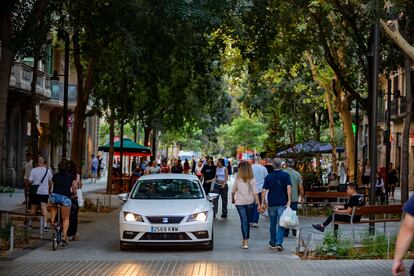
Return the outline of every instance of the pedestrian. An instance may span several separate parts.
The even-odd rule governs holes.
[[[76,190],[72,191],[71,198],[72,203],[71,207],[69,220],[68,237],[71,237],[71,240],[77,240],[79,239],[78,226],[78,220],[79,206],[77,194],[77,190],[82,188],[82,183],[80,175],[78,172],[76,164],[72,161],[69,161],[69,172],[73,177],[75,180],[75,189]]]
[[[335,221],[350,222],[351,216],[350,217],[353,207],[362,206],[364,205],[364,196],[357,194],[358,185],[354,183],[349,183],[347,186],[347,193],[349,197],[348,201],[343,208],[335,207],[333,209],[333,213],[321,224],[313,224],[312,226],[317,230],[324,233],[325,228],[333,221],[333,217],[335,214]],[[361,216],[354,216],[353,222],[357,222],[361,220]]]
[[[339,170],[339,184],[346,184],[347,182],[347,175],[345,163],[344,161],[341,161],[339,167],[338,172]]]
[[[57,205],[61,205],[61,217],[63,221],[63,246],[68,246],[68,236],[69,220],[72,202],[71,199],[71,195],[73,191],[76,191],[76,180],[73,176],[69,171],[69,162],[64,158],[58,165],[59,172],[54,175],[52,179],[51,193],[49,199],[51,206],[51,224],[54,225],[57,212]]]
[[[279,225],[279,219],[286,207],[290,207],[292,188],[289,174],[282,170],[282,159],[274,158],[273,163],[274,171],[266,176],[262,192],[262,212],[266,206],[267,207],[270,220],[270,240],[269,242],[270,248],[280,251],[284,251],[283,244],[284,233],[285,229]]]
[[[274,170],[272,163],[272,162],[271,158],[267,158],[266,160],[266,164],[265,167],[267,170],[268,174],[272,173]]]
[[[199,160],[196,167],[195,168],[195,174],[199,179],[202,184],[203,182],[203,176],[202,172],[204,165],[202,160]]]
[[[260,158],[256,156],[253,161],[253,165],[251,165],[252,170],[256,186],[256,190],[258,194],[259,202],[261,202],[261,192],[263,188],[264,181],[266,177],[268,174],[267,170],[264,166],[260,164]],[[252,227],[258,227],[258,224],[260,215],[258,205],[256,204],[253,210],[253,213],[252,218],[250,222]]]
[[[49,194],[49,187],[51,183],[52,177],[52,172],[47,168],[45,159],[43,156],[39,156],[37,162],[37,166],[31,170],[29,177],[30,188],[29,203],[31,207],[30,212],[31,215],[34,215],[39,208],[40,207],[43,217],[44,227],[44,231],[47,232],[48,228],[47,224],[48,212],[47,208],[48,204]],[[31,220],[29,219],[28,223],[28,227],[31,228]]]
[[[284,171],[289,174],[290,179],[292,187],[291,198],[292,201],[290,205],[291,209],[298,212],[299,197],[299,195],[301,199],[300,202],[303,203],[304,195],[305,195],[304,191],[303,182],[302,178],[299,172],[294,169],[294,165],[295,163],[293,159],[288,159],[286,162],[287,167]],[[284,236],[287,237],[289,236],[290,229],[285,229]],[[292,234],[295,238],[296,236],[296,229],[292,229]]]
[[[25,200],[22,204],[26,204],[26,212],[27,212],[29,208],[28,204],[29,200],[28,201],[29,195],[30,186],[29,179],[30,173],[33,167],[33,163],[32,154],[29,152],[27,152],[26,155],[26,159],[23,163],[22,169],[23,179],[24,190]]]
[[[163,160],[161,166],[160,173],[170,173],[171,170],[167,162],[167,160]]]
[[[368,185],[370,184],[371,170],[371,164],[369,159],[366,159],[363,166],[362,171],[362,181],[363,185]]]
[[[405,275],[405,267],[403,261],[404,258],[412,243],[414,235],[414,194],[405,205],[404,209],[405,213],[404,219],[402,224],[397,238],[395,251],[394,256],[394,262],[392,268],[392,272],[394,276],[401,275]],[[410,270],[410,275],[414,275],[414,263]]]
[[[328,187],[327,192],[338,191],[339,187],[339,183],[337,178],[337,174],[336,173],[332,173],[328,178],[329,182],[328,183]]]
[[[188,159],[185,159],[184,165],[183,168],[183,172],[184,174],[188,174],[190,170],[190,165],[188,161]]]
[[[196,170],[196,167],[197,163],[193,155],[191,163],[191,173],[194,174],[195,174]]]
[[[91,182],[89,183],[96,183],[98,168],[99,161],[92,153],[91,158]]]
[[[213,158],[212,157],[208,157],[207,162],[207,164],[203,165],[203,167],[201,171],[203,180],[203,188],[206,194],[210,193],[214,188],[214,187],[212,184],[215,178],[216,174],[216,167],[213,162]]]
[[[180,159],[176,159],[174,162],[174,163],[171,169],[171,173],[175,173],[182,174],[183,172],[183,168],[181,164],[181,160]]]
[[[242,238],[243,236],[242,247],[244,249],[248,249],[248,244],[250,229],[250,222],[252,218],[254,210],[258,208],[261,209],[261,207],[257,191],[256,189],[257,185],[253,176],[253,171],[251,165],[247,162],[242,162],[239,166],[238,171],[238,175],[234,183],[232,190],[232,204],[235,204],[240,218],[241,224]]]
[[[222,205],[221,218],[227,218],[228,193],[228,183],[227,185],[228,177],[228,173],[227,169],[224,165],[224,159],[218,159],[217,163],[216,172],[215,178],[214,193],[217,193],[219,196],[214,199],[214,216],[215,218],[218,212],[218,205],[219,197],[221,197]]]
[[[98,155],[97,159],[98,159],[97,175],[98,179],[102,178],[101,177],[102,163],[103,158],[102,157]]]
[[[394,196],[395,188],[399,180],[398,179],[398,173],[397,169],[393,167],[393,163],[391,161],[389,164],[388,184],[388,189],[389,195],[391,199],[394,199]]]
[[[381,204],[384,204],[385,200],[384,185],[384,181],[382,177],[381,176],[380,172],[376,172],[376,176],[375,189],[376,196],[380,201]]]

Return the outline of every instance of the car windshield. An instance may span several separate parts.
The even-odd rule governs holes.
[[[175,179],[158,179],[154,180],[146,180],[138,181],[131,193],[131,199],[199,199],[204,197],[199,184],[197,180]]]

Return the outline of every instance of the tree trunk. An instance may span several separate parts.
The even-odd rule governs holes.
[[[352,124],[352,115],[349,109],[350,106],[349,97],[344,91],[340,91],[338,95],[335,98],[335,103],[340,115],[343,125],[345,145],[346,146],[347,160],[348,176],[350,181],[354,181],[355,154],[355,138],[353,133]]]
[[[152,128],[150,127],[144,127],[144,146],[149,147],[150,133],[151,135]]]
[[[120,122],[120,167],[121,177],[123,174],[123,168],[124,170],[123,163],[123,156],[124,158],[123,150],[124,142],[123,144],[124,128],[124,123],[122,119]]]
[[[114,150],[114,143],[115,129],[114,131],[115,125],[115,115],[113,111],[112,110],[110,115],[109,122],[109,150],[109,155],[107,164],[108,166],[107,182],[106,193],[111,195],[112,193],[112,177]]]
[[[32,76],[31,89],[31,149],[33,156],[33,160],[37,160],[38,154],[39,153],[38,146],[38,128],[37,130],[38,120],[36,114],[36,107],[37,103],[36,98],[36,88],[37,84],[38,68],[39,59],[37,54],[34,55],[33,68]]]
[[[412,116],[412,105],[413,101],[412,94],[412,83],[411,78],[412,76],[410,68],[411,62],[409,55],[405,55],[404,64],[405,77],[406,99],[406,112],[404,120],[403,135],[402,147],[401,174],[401,203],[405,203],[408,199],[409,195],[409,154],[410,128]]]
[[[151,142],[152,150],[152,155],[151,159],[152,161],[156,161],[157,155],[157,137],[158,131],[154,129],[153,128],[152,137],[152,144]]]
[[[332,147],[332,154],[333,170],[336,174],[338,170],[337,163],[337,156],[335,138],[335,130],[334,115],[331,102],[331,96],[329,91],[325,90],[325,101],[327,106],[328,112],[329,122],[330,142],[330,143]]]
[[[90,92],[92,88],[93,82],[93,77],[95,66],[97,61],[96,58],[97,54],[96,51],[89,60],[85,79],[84,76],[83,67],[81,63],[80,47],[79,42],[79,35],[78,30],[74,32],[72,42],[73,40],[74,54],[74,62],[77,74],[77,103],[74,114],[73,132],[72,137],[71,159],[77,164],[81,165],[82,161],[82,149],[83,143],[82,139],[83,127],[84,121],[86,117],[86,109],[88,104]]]
[[[382,20],[380,20],[381,25],[387,35],[402,51],[407,57],[413,61],[414,61],[414,46],[410,45],[409,43],[401,34],[398,27],[398,20],[390,21],[389,24],[386,23]]]

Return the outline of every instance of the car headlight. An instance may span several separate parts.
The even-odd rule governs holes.
[[[144,222],[142,216],[137,214],[126,212],[124,212],[124,218],[126,222],[133,222],[135,221]]]
[[[191,222],[195,221],[204,222],[207,220],[207,216],[208,212],[201,212],[199,213],[191,214],[187,220],[187,222]]]

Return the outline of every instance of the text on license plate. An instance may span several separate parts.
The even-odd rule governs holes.
[[[178,227],[176,226],[151,226],[151,232],[155,233],[172,232],[178,232]]]

